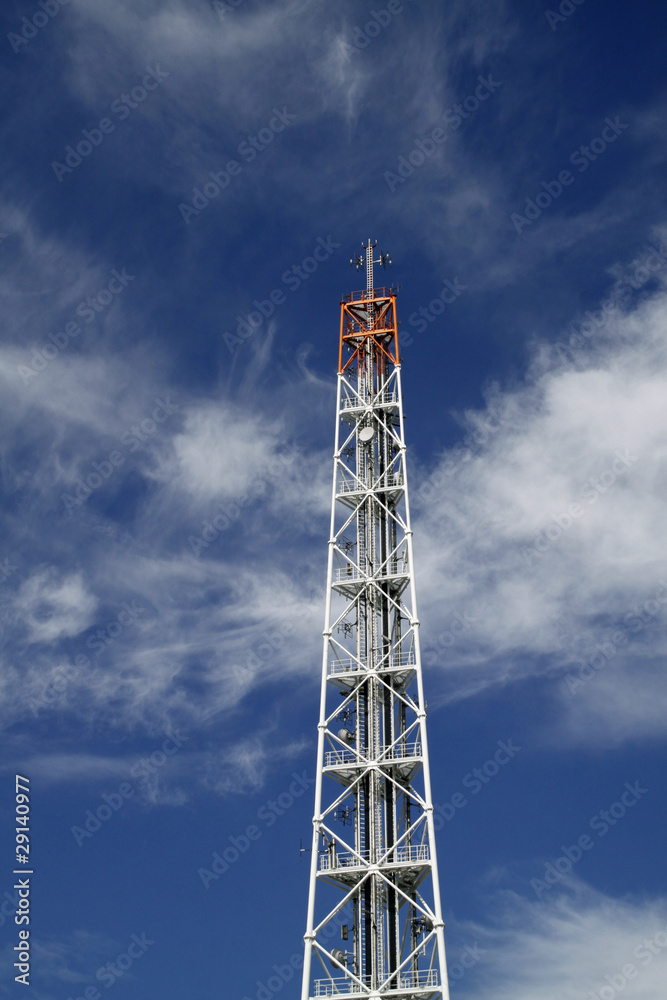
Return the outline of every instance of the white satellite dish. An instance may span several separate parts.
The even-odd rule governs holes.
[[[365,426],[359,433],[359,440],[364,443],[368,443],[373,439],[375,432],[374,428],[371,426]]]

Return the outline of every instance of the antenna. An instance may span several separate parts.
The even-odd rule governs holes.
[[[312,849],[313,848],[305,848],[303,847],[302,838],[300,838],[299,857],[300,862],[302,857],[303,853],[311,853]]]
[[[364,256],[365,256],[367,279],[367,293],[369,298],[372,294],[374,286],[373,264],[379,264],[385,269],[391,266],[392,262],[389,254],[381,251],[379,256],[375,261],[373,258],[373,251],[377,245],[377,240],[374,244],[369,237],[367,245],[362,244],[364,255],[353,255],[350,259],[350,265],[354,267],[358,272],[364,265]]]
[[[377,241],[373,242],[369,237],[367,244],[361,244],[365,255],[353,255],[350,259],[350,264],[355,267],[357,271],[363,266],[365,257],[367,280],[367,296],[371,297],[374,287],[373,264],[379,264],[385,269],[392,264],[390,255],[381,251],[377,259],[373,260],[373,251],[377,245]]]
[[[377,241],[373,244],[369,236],[368,242],[365,248],[366,258],[367,288],[367,292],[370,298],[374,286],[373,275],[373,250],[377,244]]]

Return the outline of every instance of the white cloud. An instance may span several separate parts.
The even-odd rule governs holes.
[[[500,892],[486,903],[491,918],[488,923],[456,922],[448,924],[457,943],[450,947],[448,955],[451,983],[459,982],[461,991],[472,1000],[492,995],[497,1000],[585,1000],[612,1000],[619,995],[630,1000],[662,1000],[667,972],[667,900],[614,899],[594,891],[578,881],[569,881],[567,890],[542,901],[531,901],[513,892]],[[477,952],[478,960],[475,965],[468,956],[469,970],[457,960],[464,954],[463,942],[474,948],[475,942],[483,953]]]
[[[567,674],[559,690],[564,716],[559,731],[560,737],[564,735],[570,743],[580,744],[594,742],[617,746],[629,739],[663,737],[665,730],[664,707],[667,700],[667,678],[662,655],[652,656],[653,650],[660,646],[662,636],[654,636],[639,665],[631,659],[633,650],[618,652],[607,641],[593,656],[595,665],[584,671],[582,681],[580,665]],[[664,630],[664,617],[655,622],[655,630]],[[554,733],[553,738],[557,740],[559,736]]]
[[[3,472],[23,499],[22,518],[12,523],[13,546],[5,552],[20,566],[3,592],[3,620],[9,641],[2,678],[2,708],[6,719],[44,717],[50,713],[75,715],[81,723],[158,732],[171,722],[199,718],[207,708],[229,712],[270,673],[284,654],[276,649],[269,662],[256,660],[255,646],[286,610],[308,602],[313,583],[302,573],[297,583],[274,548],[260,543],[263,533],[309,526],[329,505],[330,457],[302,454],[289,441],[284,422],[263,414],[252,397],[247,407],[219,399],[194,399],[180,391],[173,395],[160,379],[165,357],[153,358],[150,347],[127,356],[91,356],[73,348],[61,352],[25,386],[17,374],[17,366],[26,362],[25,348],[6,347],[0,354],[4,418],[0,446]],[[116,449],[123,454],[123,465],[94,489],[94,497],[66,512],[61,499]],[[123,602],[135,601],[145,610],[102,650],[91,650],[84,632],[118,618]],[[304,670],[310,642],[322,625],[302,615],[296,623],[299,653],[288,657],[285,672]],[[124,496],[127,482],[142,486],[134,517],[122,527],[114,516],[104,516],[105,506]],[[195,559],[189,537],[201,537],[222,503],[231,513],[226,525]],[[24,571],[39,553],[39,563],[61,564],[64,545],[77,554],[77,569]],[[158,397],[177,404],[176,412],[158,425],[146,426]],[[140,448],[129,447],[123,434],[136,425],[145,427]],[[30,473],[25,468],[27,446],[30,450]],[[58,642],[78,640],[59,649]]]
[[[281,463],[276,453],[280,428],[269,428],[257,417],[239,410],[228,404],[215,404],[204,404],[190,410],[185,419],[183,432],[173,438],[174,467],[163,468],[160,476],[201,501],[232,498],[247,491],[252,480],[274,478],[279,473]]]
[[[78,635],[91,625],[98,601],[89,590],[81,573],[60,574],[54,567],[37,571],[21,585],[13,609],[19,624],[27,627],[29,643],[49,643]]]
[[[576,364],[562,364],[554,351],[538,345],[535,364],[525,383],[505,392],[493,392],[486,413],[465,414],[468,448],[444,453],[437,469],[417,490],[416,539],[420,592],[426,596],[422,616],[430,641],[457,611],[476,619],[451,649],[443,649],[443,661],[449,668],[467,668],[451,679],[453,697],[529,675],[576,668],[619,628],[626,630],[627,642],[604,673],[576,699],[563,699],[565,709],[577,703],[576,713],[568,721],[570,735],[575,738],[608,739],[615,733],[642,735],[647,719],[651,733],[663,727],[650,705],[661,698],[662,683],[650,660],[667,651],[659,616],[648,622],[637,641],[626,622],[632,608],[654,598],[667,574],[667,544],[663,527],[667,513],[667,297],[663,291],[646,298],[628,315],[619,308],[576,355]],[[594,727],[583,707],[589,700],[602,694],[607,713],[606,735],[600,712]],[[628,670],[636,671],[630,684]]]
[[[222,553],[215,559],[141,557],[121,549],[112,553],[105,549],[102,563],[92,562],[90,569],[97,590],[104,595],[104,614],[92,615],[94,607],[77,579],[50,583],[50,576],[31,581],[19,597],[36,642],[48,633],[50,642],[91,629],[63,654],[54,647],[26,651],[17,639],[8,651],[2,675],[2,712],[8,720],[66,715],[97,731],[143,733],[156,738],[174,726],[183,725],[205,732],[213,717],[235,711],[250,691],[280,675],[284,677],[308,672],[318,655],[321,624],[321,597],[313,598],[308,577],[297,580],[267,561],[244,565],[226,560]],[[123,602],[138,613],[109,643],[108,623],[117,621]],[[107,763],[94,757],[74,769],[72,778],[83,780],[98,767],[102,777]],[[66,604],[57,618],[41,620],[44,595]],[[54,780],[68,768],[67,759],[55,758],[50,770]],[[90,646],[101,627],[108,641]]]
[[[271,770],[278,765],[292,760],[301,755],[306,744],[302,741],[277,746],[268,744],[267,733],[263,733],[259,736],[247,739],[229,747],[219,753],[208,758],[203,778],[203,786],[217,794],[226,795],[231,793],[242,794],[255,792],[264,785]]]
[[[120,784],[129,784],[133,790],[125,799],[144,806],[179,806],[188,802],[197,792],[222,796],[254,793],[264,786],[275,769],[299,757],[307,745],[304,740],[286,743],[280,736],[278,725],[265,719],[261,730],[229,744],[222,749],[193,749],[205,728],[182,729],[178,727],[161,732],[147,745],[138,746],[133,755],[105,756],[88,753],[37,754],[24,760],[23,769],[43,784],[88,786],[92,801],[97,801],[102,792],[117,792]]]
[[[44,782],[58,783],[63,782],[88,782],[119,778],[126,773],[127,765],[120,757],[113,758],[80,753],[71,754],[59,753],[28,758],[25,769],[30,769],[30,773]]]
[[[110,958],[119,951],[118,945],[108,936],[97,931],[83,930],[75,930],[61,938],[41,936],[37,939],[30,941],[33,966],[38,968],[42,987],[44,983],[54,984],[58,994],[68,990],[72,993],[81,992],[90,981],[92,967],[97,967],[101,958]],[[16,954],[13,950],[13,946],[9,944],[0,956],[0,971],[8,978],[14,976],[13,964],[16,960]],[[53,994],[41,992],[37,996],[50,1000]]]

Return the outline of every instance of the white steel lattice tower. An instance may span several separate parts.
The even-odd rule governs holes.
[[[331,526],[329,543],[317,773],[302,998],[332,996],[404,999],[449,997],[435,845],[408,496],[397,328],[394,289],[373,287],[373,265],[390,263],[385,254],[373,261],[374,243],[364,247],[368,287],[342,300]],[[352,259],[359,269],[364,263],[361,257]]]

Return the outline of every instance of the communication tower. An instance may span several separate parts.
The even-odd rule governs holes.
[[[402,1000],[449,999],[434,831],[407,480],[395,288],[374,287],[373,264],[391,264],[386,253],[374,260],[375,244],[369,239],[362,256],[352,258],[352,265],[366,268],[366,289],[347,295],[341,303],[339,360],[331,522],[329,542],[316,784],[309,897],[301,1000],[326,996]]]

